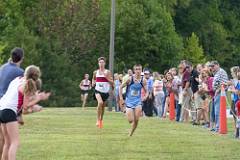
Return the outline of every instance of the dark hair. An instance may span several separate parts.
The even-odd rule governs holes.
[[[11,52],[11,58],[13,63],[16,63],[20,61],[20,59],[21,61],[24,55],[24,50],[21,48],[15,47],[17,48],[14,48]]]
[[[169,71],[170,70],[164,70],[164,75],[166,75]]]
[[[147,72],[151,73],[151,70],[149,68],[145,68],[144,67],[143,72]]]
[[[100,60],[104,60],[102,61],[106,62],[106,58],[104,57],[99,57],[98,59],[98,63]]]
[[[167,76],[170,75],[173,81],[174,78],[171,72],[167,72],[165,75],[166,80],[167,78]]]

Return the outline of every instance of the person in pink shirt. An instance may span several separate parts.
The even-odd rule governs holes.
[[[163,113],[162,108],[162,106],[164,102],[164,96],[163,85],[163,81],[161,80],[158,72],[154,72],[153,75],[154,79],[153,88],[154,102],[154,106],[157,111],[157,116],[161,117]]]

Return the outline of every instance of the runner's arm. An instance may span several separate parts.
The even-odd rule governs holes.
[[[114,82],[111,71],[108,70],[107,76],[106,77],[109,82],[113,87],[114,83]]]
[[[130,77],[129,79],[121,84],[119,88],[119,96],[120,100],[123,100],[122,92],[123,88],[127,86],[130,82]]]
[[[114,90],[114,82],[113,77],[111,71],[108,70],[107,75],[105,75],[106,78],[112,87],[112,90]]]
[[[92,86],[90,79],[89,82],[89,90],[91,90]]]
[[[80,90],[83,84],[83,81],[81,81],[79,85]]]
[[[92,82],[92,86],[93,88],[96,84],[96,75],[97,71],[94,71],[93,74]]]

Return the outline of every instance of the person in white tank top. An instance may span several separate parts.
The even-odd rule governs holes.
[[[17,118],[17,113],[22,109],[27,109],[35,105],[40,101],[45,100],[47,100],[50,95],[50,93],[41,92],[37,92],[36,87],[37,89],[36,82],[38,80],[41,74],[40,73],[40,69],[37,67],[32,65],[32,66],[27,67],[24,74],[24,77],[18,77],[11,82],[9,86],[7,91],[1,99],[0,102],[0,115],[1,129],[3,134],[4,140],[4,147],[2,155],[2,159],[16,160],[16,155],[19,144],[19,132]],[[35,93],[35,98],[32,98],[32,93]]]
[[[10,83],[8,89],[2,98],[1,97],[0,104],[0,111],[4,110],[5,109],[9,109],[13,111],[17,114],[18,110],[18,108],[22,106],[23,99],[23,95],[20,91],[19,88],[23,83],[24,82],[23,78],[19,77],[17,77],[11,82]]]
[[[104,71],[97,70],[96,73],[96,83],[95,90],[100,92],[103,93],[109,93],[110,87],[110,85],[109,81],[106,76],[107,75],[109,71],[107,70],[102,70]]]
[[[110,87],[113,87],[114,85],[112,74],[109,70],[105,69],[106,59],[103,57],[99,57],[101,58],[98,58],[99,69],[93,72],[92,86],[95,86],[95,97],[98,103],[97,110],[97,121],[96,125],[100,128],[104,127],[103,126],[103,121],[104,109],[106,105],[106,102],[109,96]]]
[[[84,109],[87,101],[88,95],[88,93],[91,88],[91,81],[89,79],[89,75],[87,74],[84,75],[84,80],[82,80],[79,86],[81,90],[81,97],[82,105],[82,109]]]

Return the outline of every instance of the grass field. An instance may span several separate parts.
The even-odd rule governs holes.
[[[222,136],[212,133],[200,127],[193,126],[189,124],[182,124],[165,120],[161,120],[157,118],[142,118],[134,136],[130,138],[126,136],[130,126],[127,122],[123,114],[112,112],[107,112],[104,121],[104,128],[100,130],[96,128],[95,124],[96,120],[96,114],[94,109],[83,111],[79,108],[53,108],[46,109],[40,113],[29,115],[24,117],[25,121],[25,125],[20,129],[21,135],[21,145],[17,158],[19,160],[209,160],[213,159],[220,160],[224,160],[239,159],[240,141],[233,138],[231,120],[229,120],[229,131],[228,135]]]

